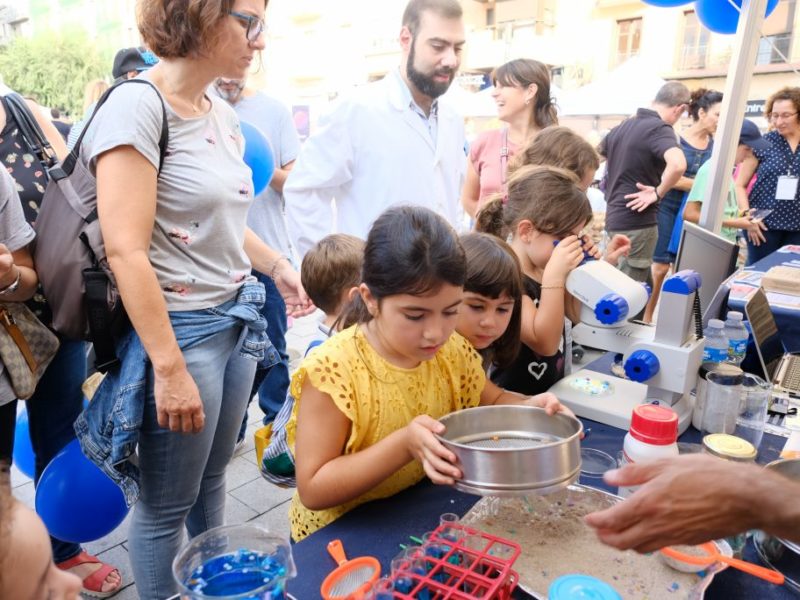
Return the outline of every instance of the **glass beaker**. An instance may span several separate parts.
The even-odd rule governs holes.
[[[762,439],[772,391],[772,385],[760,377],[748,373],[744,375],[742,383],[742,397],[737,417],[735,435],[748,441],[758,449]]]
[[[706,396],[701,427],[701,431],[703,435],[718,433],[733,434],[736,428],[736,423],[742,398],[742,384],[744,376],[740,369],[737,373],[713,371],[707,374]]]
[[[283,537],[253,525],[232,525],[213,528],[191,540],[177,555],[172,565],[173,575],[178,585],[181,600],[283,600],[286,596],[285,589],[286,581],[296,575],[289,542]]]

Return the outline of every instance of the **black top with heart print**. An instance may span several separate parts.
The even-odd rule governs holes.
[[[502,369],[496,368],[490,369],[490,377],[493,382],[502,388],[528,395],[533,395],[545,392],[558,381],[564,377],[565,361],[564,353],[565,341],[563,329],[558,353],[545,357],[540,355],[524,344],[520,345],[520,351],[515,360],[509,367]],[[541,284],[523,274],[523,280],[525,292],[533,301],[538,308],[541,293]]]

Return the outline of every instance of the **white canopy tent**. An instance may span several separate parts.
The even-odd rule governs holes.
[[[638,57],[634,57],[619,66],[593,82],[573,91],[563,93],[559,99],[559,115],[567,116],[631,115],[640,107],[648,107],[665,81],[654,73],[652,67],[647,65]]]

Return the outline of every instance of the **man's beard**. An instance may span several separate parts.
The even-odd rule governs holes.
[[[230,104],[235,104],[240,99],[244,86],[240,87],[227,85],[224,87],[215,84],[214,87],[220,97]]]
[[[430,74],[423,73],[414,67],[415,57],[415,47],[416,39],[413,39],[411,44],[406,67],[408,78],[421,93],[433,99],[435,99],[444,94],[449,88],[455,76],[455,70],[448,68],[439,69]],[[447,82],[439,82],[434,80],[433,77],[446,74],[449,78]]]

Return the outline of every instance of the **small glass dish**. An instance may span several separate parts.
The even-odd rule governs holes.
[[[611,456],[603,451],[591,448],[581,448],[581,475],[593,478],[601,478],[606,471],[613,469],[617,467],[617,461]]]

